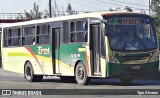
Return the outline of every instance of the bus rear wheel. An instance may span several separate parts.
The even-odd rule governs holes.
[[[90,81],[90,77],[89,79],[87,75],[86,68],[84,66],[83,62],[79,62],[76,67],[75,72],[75,76],[76,80],[79,85],[87,85]]]
[[[24,72],[25,70],[24,75],[26,79],[28,80],[26,81],[33,82],[37,82],[42,81],[43,77],[43,75],[34,75],[34,70],[33,72],[32,64],[29,62],[28,61],[25,65],[25,69]]]

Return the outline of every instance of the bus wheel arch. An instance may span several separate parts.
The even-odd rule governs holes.
[[[75,63],[74,70],[74,77],[75,75],[75,71],[77,66],[79,62],[84,62],[80,60],[79,60]]]
[[[76,80],[79,85],[86,85],[90,82],[90,78],[88,77],[86,68],[84,63],[82,63],[84,62],[80,60],[78,61],[77,62],[75,68],[74,75]]]
[[[32,65],[30,61],[26,61],[24,67],[24,77],[25,77],[27,81],[31,82],[35,82],[42,81],[43,77],[43,75],[36,75],[34,74],[34,70]]]

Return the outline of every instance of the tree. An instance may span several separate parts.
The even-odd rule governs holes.
[[[69,2],[66,10],[69,15],[78,14],[78,12],[72,9],[72,7],[70,3]]]
[[[160,0],[152,0],[151,3],[151,10],[153,11],[153,15],[152,16],[154,19],[157,27],[160,27],[160,16],[159,18],[160,14]]]
[[[26,19],[30,20],[35,19],[41,19],[43,14],[40,10],[39,12],[39,7],[35,2],[33,8],[34,9],[32,9],[28,12],[25,10]]]
[[[57,17],[55,16],[60,16],[59,10],[57,5],[56,0],[54,0],[54,5],[52,7],[52,12],[53,16],[54,16]]]
[[[43,13],[44,16],[42,17],[46,19],[47,18],[49,18],[49,12],[46,8]]]
[[[154,19],[156,27],[157,27],[157,30],[159,43],[160,46],[160,16],[159,18],[160,14],[160,0],[152,0],[151,3],[151,9],[153,12],[152,18]]]
[[[160,0],[152,0],[151,3],[151,7],[152,11],[156,13],[156,14],[160,14]]]

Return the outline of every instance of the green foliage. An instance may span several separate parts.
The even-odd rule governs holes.
[[[158,35],[159,45],[160,47],[160,0],[152,0],[151,3],[151,8],[153,12],[152,18],[153,18],[156,26]]]
[[[156,26],[156,27],[160,27],[160,16],[159,18],[160,14],[160,0],[152,0],[151,3],[151,8],[153,12],[152,18],[154,19]]]
[[[151,3],[151,7],[152,11],[156,13],[156,14],[160,14],[160,0],[152,0]]]

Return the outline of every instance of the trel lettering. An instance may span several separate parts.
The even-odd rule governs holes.
[[[51,54],[50,51],[50,50],[51,49],[47,48],[38,47],[38,54]]]

